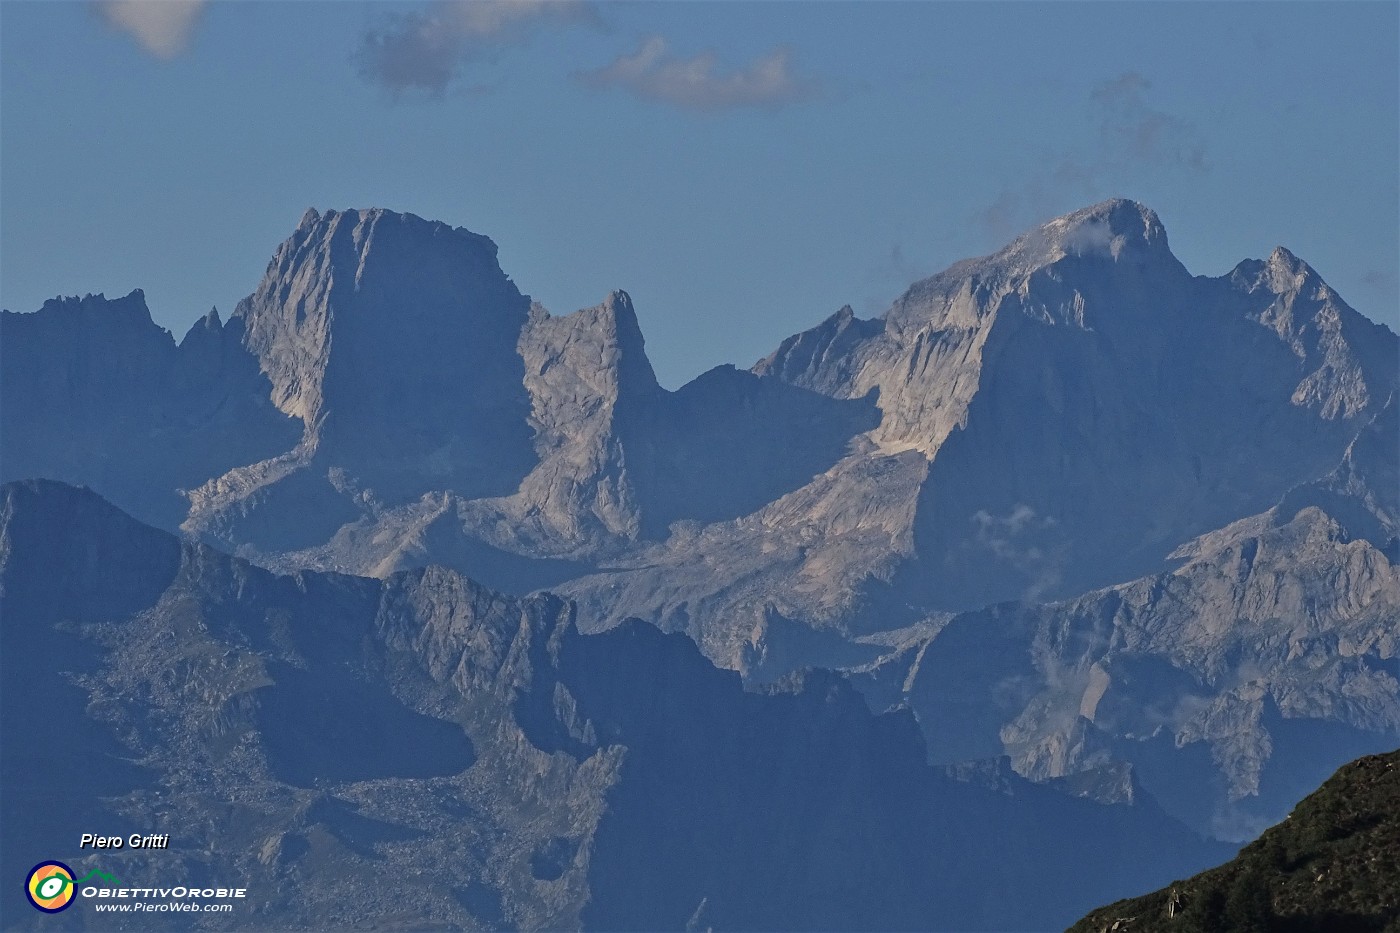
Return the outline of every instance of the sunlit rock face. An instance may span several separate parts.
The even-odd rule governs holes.
[[[1142,204],[1114,199],[1046,223],[1000,250],[916,283],[880,318],[861,320],[847,306],[746,370],[720,366],[672,393],[656,384],[632,299],[617,290],[597,306],[558,316],[531,302],[498,266],[493,242],[467,230],[383,210],[308,212],[227,322],[211,312],[179,342],[152,324],[141,296],[55,300],[34,314],[3,314],[0,478],[50,477],[88,485],[140,518],[280,571],[310,569],[379,577],[440,564],[516,596],[547,588],[574,601],[580,631],[603,632],[633,617],[690,637],[708,658],[759,685],[812,665],[847,669],[874,705],[910,704],[940,765],[1004,755],[1023,776],[1123,798],[1137,783],[1158,793],[1195,827],[1238,839],[1314,782],[1306,752],[1332,768],[1347,751],[1398,736],[1391,710],[1400,673],[1383,637],[1397,557],[1397,337],[1348,306],[1307,264],[1282,248],[1215,278],[1194,276],[1173,257],[1160,219]],[[946,664],[986,676],[942,680],[918,673]]]
[[[746,691],[737,673],[713,667],[690,640],[636,620],[592,636],[578,632],[574,606],[547,593],[519,599],[490,590],[445,567],[419,568],[375,579],[306,571],[285,577],[136,522],[91,492],[47,480],[0,487],[0,664],[5,684],[0,719],[6,737],[0,817],[7,828],[0,869],[21,877],[41,850],[84,872],[98,865],[133,886],[171,877],[243,885],[249,894],[229,923],[245,929],[387,925],[481,929],[737,929],[997,929],[1061,927],[1097,903],[1149,888],[1227,857],[1230,848],[1205,841],[1151,806],[1078,801],[1012,776],[993,788],[934,769],[909,712],[873,715],[857,690],[835,672],[806,672],[760,691]],[[80,833],[97,825],[115,833],[168,828],[170,848],[96,856],[76,848]],[[0,904],[5,927],[22,928],[35,913],[21,900]],[[103,925],[85,898],[70,915]],[[45,794],[63,798],[58,811],[33,807]]]

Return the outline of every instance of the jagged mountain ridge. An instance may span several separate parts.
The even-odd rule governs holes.
[[[878,392],[883,419],[873,437],[883,453],[915,448],[928,455],[930,470],[906,519],[913,550],[898,588],[905,599],[942,608],[969,608],[1010,597],[1062,595],[1129,578],[1155,566],[1183,540],[1269,506],[1287,489],[1332,467],[1354,431],[1386,401],[1396,379],[1395,337],[1350,309],[1309,269],[1279,249],[1265,265],[1270,274],[1237,271],[1220,279],[1192,277],[1171,254],[1160,221],[1142,205],[1116,200],[1055,220],[988,258],[962,263],[909,289],[875,328],[834,356],[819,350],[805,334],[788,342],[757,369],[841,398]]]
[[[1203,543],[1257,532],[1278,503],[1311,504],[1394,566],[1397,448],[1372,426],[1395,413],[1396,336],[1353,311],[1307,266],[1282,248],[1218,278],[1192,277],[1171,254],[1160,220],[1135,202],[1109,201],[1050,222],[989,257],[965,261],[911,288],[881,319],[859,320],[846,308],[746,371],[721,366],[673,393],[655,383],[632,301],[619,291],[596,307],[558,318],[530,303],[497,265],[494,243],[473,233],[386,211],[309,212],[228,323],[205,319],[179,345],[150,323],[141,298],[82,301],[87,318],[48,305],[36,315],[3,314],[3,478],[42,474],[90,484],[142,517],[280,569],[311,568],[379,575],[438,562],[517,593],[547,587],[578,601],[580,628],[597,632],[634,616],[692,637],[709,657],[760,682],[808,665],[883,665],[891,641],[921,646],[952,617],[1003,600],[1070,602],[1090,590],[1169,574]],[[86,350],[84,333],[107,308],[126,336],[115,376]],[[1076,779],[1104,757],[1092,749],[1044,769],[1017,752],[1016,766],[1034,777]],[[1233,782],[1236,757],[1192,763],[1197,780]],[[1235,626],[1250,622],[1229,602],[1198,601],[1184,626],[1216,612]],[[70,398],[43,380],[55,370],[85,390]],[[1249,716],[1240,731],[1257,748],[1269,731]],[[1040,721],[1025,728],[1059,743],[1063,732]],[[1118,749],[1107,755],[1115,766],[1134,757]],[[187,489],[188,511],[170,507]]]
[[[909,713],[874,716],[846,680],[814,671],[758,692],[745,691],[736,673],[714,668],[687,639],[636,621],[595,636],[578,633],[571,605],[550,595],[509,598],[443,568],[415,569],[378,580],[312,572],[281,576],[135,522],[87,490],[36,480],[0,490],[0,663],[4,669],[4,870],[17,876],[41,856],[115,873],[130,885],[171,876],[246,885],[250,896],[231,922],[250,929],[363,925],[481,929],[852,929],[1005,929],[1062,925],[1094,904],[1211,864],[1226,855],[1148,805],[1103,807],[1011,778],[999,791],[949,779],[930,767]],[[94,853],[65,848],[99,823],[106,832],[169,829],[169,850]],[[86,928],[95,921],[86,902],[54,919],[9,898],[0,903],[5,928]],[[149,928],[150,918],[106,918],[102,928]],[[199,914],[186,914],[171,926],[203,928]],[[65,801],[59,810],[32,807],[38,797]]]
[[[426,557],[414,545],[429,500],[447,495],[462,514],[457,535],[528,558],[606,559],[664,539],[677,519],[715,525],[778,507],[774,524],[813,526],[819,551],[837,552],[846,529],[878,527],[890,538],[879,559],[854,568],[838,594],[856,600],[887,563],[909,565],[917,602],[962,609],[1009,595],[1076,591],[1094,576],[1076,566],[1127,553],[1138,565],[1087,582],[1106,583],[1148,568],[1182,541],[1262,508],[1285,489],[1333,465],[1356,421],[1373,412],[1394,383],[1393,336],[1351,311],[1311,270],[1283,250],[1219,279],[1192,279],[1171,255],[1156,215],[1131,202],[1114,201],[1053,221],[991,257],[965,262],[910,289],[881,321],[859,321],[846,309],[816,330],[791,339],[753,369],[758,380],[721,367],[674,394],[657,387],[630,301],[620,292],[596,308],[558,319],[530,305],[495,263],[495,245],[473,233],[385,211],[309,212],[274,258],[262,283],[223,328],[207,320],[198,333],[221,333],[255,360],[264,381],[250,393],[302,423],[302,438],[265,460],[236,464],[191,489],[187,530],[270,559],[312,548],[300,559],[379,573]],[[834,479],[905,450],[923,453],[930,475],[861,509],[881,514],[833,520],[819,502],[780,502],[830,470]],[[1143,503],[1116,537],[1083,525],[1072,508],[1025,484],[1040,472],[1063,499],[1109,480],[1135,486]],[[1198,407],[1164,415],[1146,439],[1170,447],[1130,461],[1096,448],[1110,429],[1132,430],[1144,413],[1109,410],[1126,391],[1130,401],[1148,391]],[[1289,399],[1252,399],[1275,411],[1250,437],[1220,420],[1214,400],[1233,389],[1266,394],[1270,385]],[[1179,356],[1183,339],[1211,349],[1242,343],[1271,358],[1250,370],[1250,353],[1224,361]],[[29,359],[68,351],[33,340],[30,316],[8,315],[9,339]],[[7,387],[16,420],[40,401],[23,374]],[[1204,333],[1212,294],[1234,299],[1221,334]],[[711,429],[672,437],[679,413],[706,410]],[[1193,527],[1157,529],[1161,501],[1172,501]],[[259,517],[287,512],[278,495],[304,504],[295,529]],[[1054,464],[1066,442],[1087,443],[1088,463]],[[967,591],[965,550],[984,563],[981,591]],[[1093,556],[1063,555],[1095,534],[1108,539]],[[1004,527],[1046,539],[999,546]],[[1211,378],[1204,401],[1183,391]],[[342,529],[356,546],[324,546]],[[1301,423],[1308,444],[1270,442],[1296,434]],[[742,438],[707,462],[717,440]],[[755,407],[758,424],[745,430],[742,409]],[[975,465],[1006,462],[1012,476]],[[824,436],[804,446],[814,426],[828,426]],[[727,467],[730,483],[704,482]],[[1094,505],[1123,509],[1123,495]],[[809,392],[847,405],[825,408]],[[1010,422],[1021,440],[995,433]],[[145,334],[141,354],[160,338]]]
[[[255,359],[241,348],[241,321],[223,322],[215,309],[193,325],[178,345],[169,333],[153,324],[140,289],[110,302],[101,295],[48,301],[36,314],[0,313],[0,432],[5,440],[0,456],[0,471],[6,480],[38,475],[95,485],[162,527],[175,528],[190,509],[178,490],[195,486],[235,465],[275,455],[297,443],[298,427],[279,413],[269,399],[270,388]]]
[[[1278,818],[1314,778],[1348,756],[1393,746],[1400,735],[1400,683],[1395,621],[1400,615],[1400,576],[1387,558],[1364,541],[1352,541],[1326,514],[1308,508],[1287,524],[1196,559],[1176,572],[1104,590],[1058,605],[1009,604],[958,616],[936,632],[854,672],[858,685],[872,697],[907,703],[919,713],[931,746],[949,762],[1009,754],[1018,772],[1037,781],[1086,774],[1122,761],[1131,762],[1144,785],[1174,814],[1206,833],[1243,840]]]
[[[1332,469],[1357,431],[1383,406],[1395,383],[1395,337],[1349,309],[1316,275],[1283,251],[1219,279],[1192,278],[1171,255],[1156,216],[1130,202],[1110,202],[1057,221],[990,258],[963,263],[911,289],[881,321],[858,322],[848,311],[789,341],[755,370],[836,398],[876,398],[881,425],[857,439],[851,454],[812,482],[750,516],[644,550],[626,574],[611,572],[563,586],[595,616],[637,615],[689,631],[714,656],[739,667],[769,614],[850,631],[914,622],[929,613],[1020,597],[1041,599],[1113,583],[1168,566],[1168,556],[1185,540],[1270,507],[1283,493]]]
[[[1355,438],[1333,472],[1288,491],[1273,508],[1182,545],[1175,569],[1054,603],[1008,602],[865,640],[881,656],[850,665],[849,673],[874,705],[906,705],[915,710],[931,745],[948,762],[1007,755],[1016,772],[1036,780],[1093,782],[1095,774],[1116,774],[1124,765],[1176,815],[1205,833],[1243,841],[1284,815],[1292,802],[1340,762],[1400,742],[1400,587],[1393,450],[1398,431],[1394,397]]]

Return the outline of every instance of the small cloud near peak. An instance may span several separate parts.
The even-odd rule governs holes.
[[[93,9],[110,27],[130,35],[148,53],[161,60],[170,60],[187,49],[195,27],[206,6],[206,0],[94,0]]]
[[[666,40],[658,35],[643,40],[635,53],[621,56],[602,68],[575,75],[583,84],[596,88],[625,90],[638,97],[696,111],[716,111],[749,107],[773,109],[810,99],[816,90],[814,82],[797,76],[793,71],[790,49],[780,46],[754,60],[746,66],[729,72],[720,71],[715,53],[706,51],[689,58],[678,57],[670,53]]]

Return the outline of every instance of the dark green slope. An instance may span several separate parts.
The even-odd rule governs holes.
[[[1120,901],[1090,913],[1071,928],[1071,933],[1170,931],[1174,933],[1273,933],[1348,933],[1352,931],[1400,931],[1400,750],[1362,758],[1346,765],[1295,808],[1290,816],[1247,846],[1230,862],[1142,897]]]

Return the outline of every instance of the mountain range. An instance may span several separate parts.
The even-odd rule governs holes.
[[[565,642],[581,676],[628,683],[658,676],[650,652],[685,653],[708,686],[657,713],[703,757],[727,708],[732,728],[801,761],[786,732],[867,748],[906,784],[879,797],[906,805],[856,824],[930,827],[918,810],[949,787],[1045,809],[1076,803],[1156,821],[1155,836],[1249,841],[1346,760],[1400,745],[1400,399],[1400,343],[1350,306],[1308,265],[1282,247],[1217,277],[1194,276],[1172,255],[1161,220],[1142,204],[1116,199],[1053,220],[1005,247],[912,285],[882,317],[864,320],[845,307],[747,369],[722,365],[672,392],[656,382],[631,298],[617,290],[595,307],[556,317],[524,295],[499,266],[493,242],[467,230],[383,210],[307,212],[253,291],[225,320],[212,310],[179,341],[153,323],[141,293],[51,300],[35,313],[0,313],[0,481],[44,479],[85,486],[161,534],[164,568],[215,556],[272,587],[322,586],[336,605],[424,580],[462,591],[452,606],[495,600],[569,619]],[[784,926],[757,903],[721,902],[733,883],[711,875],[651,914],[600,913],[589,832],[552,829],[589,883],[547,910],[496,887],[512,924]],[[396,642],[367,621],[336,636],[306,608],[288,611],[323,638],[377,638],[376,688],[409,698],[423,742],[483,685],[452,696],[425,656],[393,653],[424,638],[418,615]],[[610,746],[598,730],[637,696],[586,715],[574,699],[529,700],[531,715],[494,710],[466,733],[520,728],[514,748],[590,761]],[[131,616],[173,626],[166,569],[131,569],[159,580],[137,600],[106,591],[62,625]],[[236,586],[201,623],[258,644],[249,624],[305,640]],[[1032,914],[939,913],[912,892],[875,926],[1025,924]],[[868,725],[758,724],[812,690],[850,704]],[[90,493],[30,483],[8,493],[109,515]],[[449,740],[434,775],[386,774],[405,781],[487,772]],[[646,792],[680,806],[685,764],[667,759]],[[250,699],[225,729],[277,745]],[[882,879],[938,857],[906,838]],[[229,696],[264,689],[226,685],[193,704],[218,720]],[[492,774],[506,784],[545,767],[507,756]],[[271,777],[295,787],[296,767],[350,768],[335,781],[369,780],[352,765],[301,763]],[[1047,918],[1074,919],[1065,902],[1038,894]],[[134,682],[104,688],[111,703],[152,687]],[[749,806],[766,791],[733,767]],[[36,503],[56,541],[72,528]],[[102,717],[81,727],[119,741]],[[817,906],[789,925],[821,925]],[[987,833],[1004,847],[1016,830]]]
[[[85,875],[98,868],[135,887],[166,879],[248,889],[236,915],[174,917],[171,923],[221,928],[718,929],[1010,929],[1062,925],[1117,893],[1149,888],[1229,854],[1151,806],[1107,805],[1069,797],[1006,772],[995,783],[933,767],[909,711],[874,715],[844,677],[818,669],[748,692],[737,674],[714,667],[688,638],[634,620],[596,635],[580,634],[573,605],[547,593],[519,599],[489,590],[444,567],[418,568],[375,579],[308,571],[283,576],[138,523],[90,491],[46,480],[7,484],[0,495],[0,657],[6,700],[0,707],[4,874],[20,878],[41,852]],[[53,919],[13,898],[0,902],[5,929],[151,929],[152,917],[94,914],[91,900]],[[114,835],[168,828],[169,850],[80,851],[79,834],[97,827]]]

